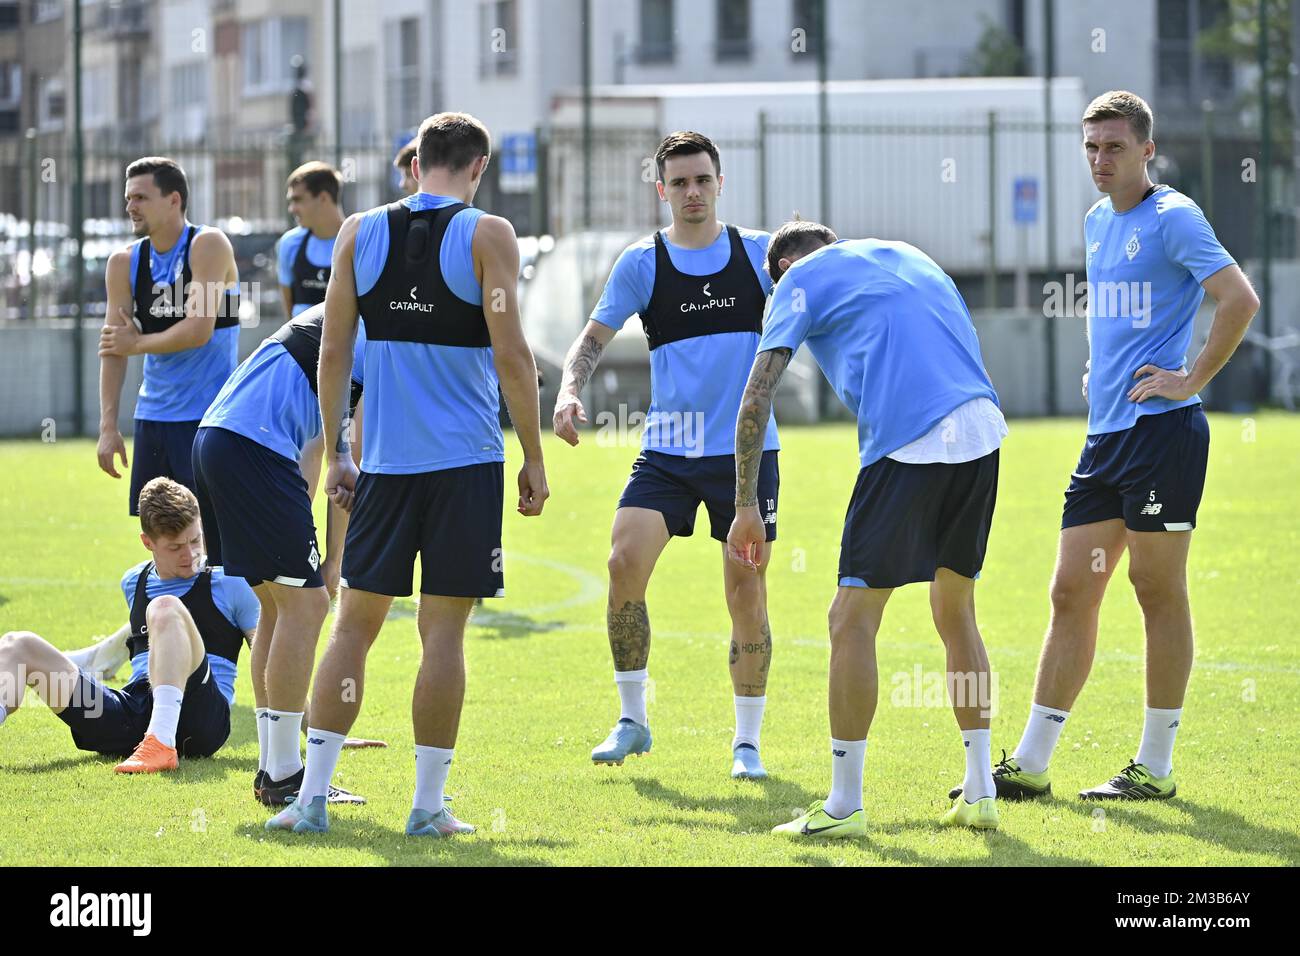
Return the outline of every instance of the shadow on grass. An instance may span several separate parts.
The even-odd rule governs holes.
[[[513,612],[495,610],[485,605],[474,608],[468,626],[472,636],[485,638],[490,640],[517,638],[563,629],[565,622],[556,620],[543,621]],[[414,598],[397,598],[391,605],[388,616],[388,620],[415,619],[418,614],[418,608]]]
[[[397,866],[483,866],[538,867],[553,865],[553,861],[509,852],[534,850],[546,854],[573,846],[572,842],[542,838],[492,838],[481,828],[478,834],[448,838],[408,837],[398,828],[383,828],[366,821],[349,820],[341,814],[330,819],[330,831],[326,834],[295,834],[284,831],[267,831],[262,824],[246,824],[235,828],[235,835],[255,841],[273,842],[287,847],[340,848],[365,852],[379,858],[385,864]]]
[[[772,777],[759,781],[734,781],[734,788],[726,795],[709,798],[704,802],[651,778],[627,776],[620,779],[628,781],[642,798],[658,801],[679,810],[724,812],[733,815],[734,823],[722,823],[706,819],[662,817],[645,820],[649,824],[670,824],[691,828],[704,827],[733,832],[752,832],[756,829],[766,831],[774,825],[773,816],[780,818],[775,822],[782,822],[794,808],[804,808],[822,796],[792,782]]]
[[[1091,818],[1098,809],[1104,810],[1105,819],[1113,819],[1145,834],[1191,836],[1217,849],[1250,854],[1271,853],[1281,856],[1291,867],[1300,864],[1300,834],[1258,825],[1231,811],[1176,798],[1171,801],[1160,801],[1164,806],[1181,811],[1192,817],[1192,823],[1164,821],[1148,815],[1144,810],[1155,809],[1156,803],[1111,801],[1101,802],[1070,801],[1065,808],[1080,816]]]

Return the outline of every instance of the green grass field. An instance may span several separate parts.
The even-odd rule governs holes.
[[[468,691],[450,789],[457,814],[480,827],[477,836],[454,841],[411,840],[401,835],[414,781],[408,704],[418,656],[413,602],[399,599],[371,656],[366,697],[356,732],[389,740],[389,749],[344,752],[337,780],[370,798],[367,806],[336,808],[327,836],[268,834],[249,787],[257,759],[251,687],[241,672],[231,741],[214,759],[187,761],[177,773],[140,778],[114,776],[111,760],[75,751],[65,727],[33,696],[0,730],[0,865],[740,864],[1295,865],[1300,862],[1300,822],[1286,809],[1300,765],[1300,663],[1295,649],[1300,626],[1300,524],[1294,499],[1300,454],[1300,417],[1265,412],[1253,420],[1214,415],[1210,470],[1189,575],[1199,650],[1176,756],[1179,798],[1165,805],[1107,806],[1103,816],[1070,795],[1114,774],[1136,750],[1143,712],[1143,644],[1139,610],[1121,568],[1102,612],[1102,635],[1091,681],[1075,708],[1053,765],[1056,796],[1047,802],[1002,805],[1002,829],[986,836],[936,826],[964,762],[950,710],[905,699],[916,669],[941,673],[945,658],[930,624],[925,587],[914,585],[894,595],[879,639],[881,699],[868,750],[866,792],[871,837],[857,844],[791,845],[766,832],[827,791],[826,609],[833,594],[841,520],[857,467],[854,431],[845,425],[783,430],[780,532],[770,574],[773,655],[762,749],[772,777],[762,785],[729,779],[732,700],[727,671],[729,625],[721,593],[721,547],[702,534],[670,544],[650,588],[653,752],[620,768],[594,767],[588,757],[618,714],[604,627],[604,564],[613,509],[636,449],[598,447],[590,433],[578,449],[547,442],[551,498],[540,520],[507,512],[505,538],[508,596],[479,611],[467,637]],[[90,441],[1,443],[0,630],[29,629],[70,650],[116,628],[126,616],[118,582],[124,569],[145,556],[125,507],[126,486],[97,472]],[[1003,453],[998,510],[979,592],[980,621],[999,684],[994,749],[1014,747],[1022,728],[1044,627],[1062,492],[1082,440],[1082,422],[1015,422]]]

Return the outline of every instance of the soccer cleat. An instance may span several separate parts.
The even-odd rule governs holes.
[[[294,801],[303,782],[305,771],[305,767],[282,781],[274,781],[265,773],[261,791],[257,793],[258,799],[267,806],[276,806],[287,805]],[[367,799],[331,784],[327,788],[326,802],[332,804],[365,804]]]
[[[476,829],[473,825],[460,821],[451,814],[448,808],[444,808],[435,814],[425,810],[413,809],[407,821],[405,832],[410,836],[426,836],[441,838],[461,834],[473,834]]]
[[[328,832],[328,822],[325,797],[319,796],[304,805],[294,802],[265,822],[265,830],[285,830],[297,833],[311,832],[316,833]]]
[[[253,793],[255,800],[262,802],[262,792],[266,781],[267,775],[265,769],[259,769],[255,775],[253,783]]]
[[[112,679],[129,658],[127,646],[127,636],[112,635],[101,639],[91,646],[65,655],[76,665],[105,681]]]
[[[1008,758],[1004,749],[1001,759],[994,768],[992,774],[997,797],[1009,800],[1026,800],[1050,795],[1051,787],[1047,772],[1031,773],[1020,769],[1014,757]],[[958,786],[949,791],[948,797],[954,800],[961,796],[963,791],[962,787]]]
[[[998,828],[999,822],[996,800],[990,797],[981,799],[972,804],[958,797],[953,805],[940,820],[940,825],[946,827],[962,826],[976,829],[993,830]]]
[[[1164,777],[1156,777],[1144,764],[1138,764],[1132,761],[1117,775],[1107,782],[1097,787],[1080,792],[1079,796],[1085,800],[1160,800],[1172,798],[1176,793],[1176,788],[1172,773]]]
[[[114,768],[116,773],[153,773],[178,769],[179,762],[176,749],[163,744],[151,733],[145,735],[132,754]]]
[[[647,753],[651,750],[652,738],[648,726],[642,725],[628,718],[620,718],[604,742],[592,751],[591,756],[593,763],[622,765],[627,756]]]
[[[827,814],[824,809],[824,800],[814,802],[803,815],[787,823],[774,827],[771,833],[793,838],[812,837],[833,839],[862,837],[866,836],[866,822],[864,809],[859,809],[843,819],[838,819]]]
[[[757,748],[747,743],[741,743],[734,748],[733,755],[733,764],[731,775],[733,779],[740,779],[761,780],[767,778],[767,773],[763,765]]]

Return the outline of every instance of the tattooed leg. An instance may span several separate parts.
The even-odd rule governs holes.
[[[724,580],[732,625],[729,663],[734,692],[738,696],[756,697],[765,695],[772,648],[771,633],[766,610],[766,590],[765,573],[770,555],[770,545],[765,545],[760,555],[758,575],[738,568],[727,560],[724,547]]]
[[[612,544],[608,567],[610,578],[607,612],[608,637],[616,671],[641,670],[647,666],[650,646],[650,627],[646,602],[646,589],[655,564],[669,538],[663,515],[655,511],[639,508],[620,508],[616,514],[612,536]]]

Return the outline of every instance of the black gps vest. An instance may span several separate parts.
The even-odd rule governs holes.
[[[668,343],[694,337],[729,332],[752,332],[761,334],[766,297],[752,266],[736,227],[728,225],[726,229],[730,243],[730,257],[725,267],[714,275],[698,276],[681,273],[674,267],[661,232],[655,232],[655,279],[649,303],[640,315],[651,350]]]
[[[211,568],[205,568],[186,594],[179,598],[192,617],[208,654],[222,657],[236,664],[245,639],[244,633],[217,608],[211,592]],[[129,654],[132,658],[148,649],[149,640],[146,613],[149,602],[147,595],[148,574],[154,569],[154,563],[150,562],[141,570],[136,586],[129,617],[131,632],[127,645]]]
[[[389,248],[384,267],[375,286],[358,300],[368,341],[402,341],[470,348],[490,348],[491,342],[482,307],[462,300],[447,286],[441,269],[440,251],[448,225],[457,212],[470,207],[464,203],[455,203],[436,209],[412,210],[401,201],[387,206]]]
[[[324,309],[313,308],[284,324],[271,338],[280,343],[294,360],[306,377],[313,393],[318,395],[318,380],[317,376],[323,328]],[[350,408],[355,408],[362,394],[362,384],[353,379],[351,383]]]
[[[293,307],[318,304],[324,301],[332,265],[317,266],[310,263],[307,257],[307,246],[313,234],[308,230],[298,248],[293,265],[293,280],[290,288]]]
[[[133,293],[135,316],[143,333],[150,334],[165,331],[185,317],[185,294],[192,280],[190,261],[190,244],[199,227],[191,225],[182,240],[185,244],[182,254],[183,270],[179,283],[172,285],[153,282],[151,270],[151,244],[148,236],[140,242]],[[239,323],[239,292],[225,292],[217,308],[215,328],[234,327]]]

